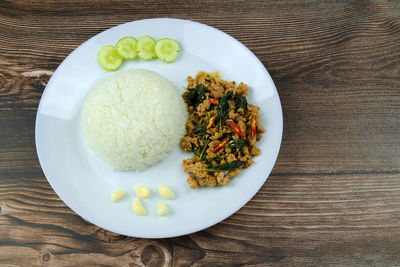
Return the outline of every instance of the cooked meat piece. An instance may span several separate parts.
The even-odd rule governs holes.
[[[206,73],[202,71],[201,71],[196,75],[195,82],[196,80],[196,85],[201,84],[203,84],[204,86],[205,82],[205,75]]]
[[[191,189],[196,189],[199,185],[197,181],[193,176],[189,175],[187,181],[189,184]]]
[[[217,185],[217,181],[216,178],[210,175],[208,175],[203,179],[199,179],[198,182],[201,187],[210,186],[212,187]]]
[[[211,105],[209,100],[207,99],[197,107],[197,111],[201,113],[202,114],[203,114],[209,110],[210,109],[210,105]]]
[[[244,146],[242,149],[243,154],[245,155],[249,155],[249,150],[248,146]]]
[[[226,158],[227,162],[230,163],[228,162],[232,162],[238,159],[236,157],[235,154],[231,153],[227,153]]]
[[[261,133],[264,133],[265,131],[265,130],[258,121],[257,126],[257,131]],[[258,139],[257,141],[259,141]]]
[[[205,169],[206,167],[204,163],[199,161],[194,164],[192,169],[191,172],[196,177],[199,179],[206,178],[208,175],[208,173]]]
[[[255,147],[257,146],[252,146],[250,152],[250,153],[252,156],[256,156],[260,154],[260,152],[259,148]]]
[[[198,139],[193,137],[188,136],[184,136],[181,141],[180,144],[181,147],[184,151],[189,152],[187,151],[192,151],[194,147],[198,146]]]
[[[245,110],[244,109],[240,107],[240,108],[237,109],[237,113],[241,115],[245,115]]]
[[[183,160],[183,169],[185,173],[190,173],[192,170],[194,165],[195,159],[193,158],[189,158],[191,159],[187,159]]]
[[[252,156],[251,155],[248,155],[244,156],[239,156],[238,160],[239,159],[241,161],[246,162],[250,159],[251,159]]]
[[[242,82],[238,85],[238,86],[236,90],[236,93],[239,95],[244,97],[247,96],[248,92],[248,86]]]
[[[248,104],[248,110],[249,110],[251,114],[258,114],[259,107],[257,106],[251,105],[253,104]]]
[[[238,125],[242,133],[245,133],[246,131],[246,125],[244,121],[242,120],[240,120],[237,125]]]
[[[216,177],[218,184],[218,185],[223,186],[229,184],[230,182],[229,176],[225,176],[224,172],[218,172],[217,179]]]
[[[211,92],[211,96],[214,98],[218,99],[224,96],[225,95],[225,91],[223,87],[219,85],[215,85],[215,86]]]
[[[193,88],[197,85],[195,80],[190,76],[188,76],[187,80],[188,84],[188,88]]]
[[[184,151],[192,151],[196,154],[192,158],[183,160],[183,171],[189,174],[187,181],[191,189],[208,186],[222,186],[230,183],[230,178],[238,175],[242,168],[246,168],[253,164],[252,157],[260,154],[260,152],[255,143],[261,139],[264,129],[260,124],[260,118],[258,113],[259,107],[247,103],[245,98],[248,93],[248,86],[242,82],[236,87],[235,82],[223,81],[218,73],[208,73],[200,71],[195,78],[187,77],[188,89],[182,96],[188,106],[189,119],[186,125],[186,135],[182,138],[180,145]]]
[[[236,118],[237,118],[239,114],[234,111],[235,110],[230,110],[229,113],[229,119],[236,120]]]
[[[229,172],[228,171],[228,176],[231,177],[237,176],[239,174],[241,170],[239,169],[235,169],[233,170]]]
[[[249,160],[244,164],[244,168],[247,168],[255,162],[253,160]]]
[[[216,156],[216,155],[213,151],[212,153],[212,149],[210,147],[207,151],[206,159],[209,161],[213,160]]]
[[[186,131],[189,132],[193,132],[194,128],[194,126],[192,122],[190,121],[188,122],[187,122],[185,126],[186,126]]]

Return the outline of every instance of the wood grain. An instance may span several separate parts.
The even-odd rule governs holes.
[[[7,0],[0,3],[0,195],[0,264],[10,266],[286,266],[400,266],[400,14],[400,2],[396,1],[193,1],[72,1]],[[34,126],[37,107],[47,81],[65,57],[88,38],[106,29],[129,21],[153,17],[174,17],[202,22],[227,32],[251,49],[268,69],[280,94],[284,117],[284,132],[280,154],[271,176],[254,198],[233,216],[214,226],[198,233],[170,239],[154,240],[132,238],[111,233],[86,222],[68,208],[53,191],[44,176],[37,159],[34,140]]]

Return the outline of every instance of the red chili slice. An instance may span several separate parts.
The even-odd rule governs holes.
[[[255,116],[256,115],[252,114],[251,119],[251,137],[254,138],[255,138],[256,134],[256,121]]]
[[[209,98],[210,103],[214,105],[216,105],[220,102],[218,100],[213,98]]]
[[[207,130],[211,128],[213,125],[217,117],[217,115],[213,115],[215,116],[211,117],[206,127]]]
[[[238,136],[244,138],[244,136],[237,124],[231,120],[228,120],[228,123],[230,126]]]
[[[217,152],[227,144],[229,140],[229,137],[226,138],[213,149],[212,152],[216,153]]]

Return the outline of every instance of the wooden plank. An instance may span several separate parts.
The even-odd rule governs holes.
[[[7,182],[0,187],[1,226],[0,239],[3,246],[0,257],[5,262],[23,263],[27,258],[38,264],[47,259],[51,264],[62,265],[70,262],[86,264],[107,264],[130,263],[141,264],[141,260],[164,262],[208,264],[212,262],[216,264],[252,264],[261,263],[300,264],[328,262],[332,264],[351,264],[354,260],[359,264],[377,263],[382,260],[389,264],[397,262],[398,258],[393,257],[400,247],[400,174],[386,175],[348,175],[272,176],[257,195],[241,210],[223,222],[204,231],[187,236],[163,240],[151,240],[131,238],[111,233],[86,222],[76,215],[60,201],[46,181],[40,178],[23,179],[15,183]],[[361,251],[379,257],[368,261],[353,258]]]
[[[220,266],[224,265],[281,266],[355,265],[400,266],[400,119],[400,1],[394,1],[225,1],[112,1],[0,1],[0,264],[15,266],[65,265],[104,266],[130,265],[135,266]],[[281,150],[273,172],[258,194],[238,212],[226,220],[204,231],[181,237],[162,240],[137,239],[108,232],[83,220],[66,206],[53,191],[42,173],[35,150],[34,126],[37,107],[48,79],[66,56],[87,39],[106,29],[129,21],[155,17],[172,17],[193,20],[211,25],[232,35],[252,50],[267,68],[274,80],[281,98],[284,115],[284,132]]]

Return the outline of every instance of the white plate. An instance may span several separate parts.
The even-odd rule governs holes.
[[[191,233],[204,229],[221,221],[233,214],[251,199],[265,182],[273,167],[279,151],[283,126],[280,100],[272,79],[263,65],[251,51],[234,38],[212,27],[190,21],[164,18],[135,21],[117,26],[101,33],[88,40],[71,53],[59,66],[47,84],[39,105],[36,121],[36,144],[39,160],[45,175],[58,196],[75,212],[85,219],[107,230],[130,236],[149,238],[159,238],[172,237]],[[175,62],[168,64],[158,60],[146,61],[138,59],[124,62],[121,69],[140,68],[156,71],[170,80],[183,92],[188,74],[193,76],[200,70],[211,72],[218,70],[224,79],[247,83],[249,87],[248,102],[261,107],[261,120],[266,132],[259,144],[262,153],[254,159],[256,163],[233,179],[228,186],[216,188],[190,189],[186,181],[187,176],[182,169],[182,162],[184,158],[192,157],[192,153],[185,153],[178,147],[163,161],[143,172],[114,172],[101,161],[93,156],[84,143],[79,125],[81,106],[90,89],[101,79],[111,74],[102,69],[97,60],[97,52],[104,45],[114,44],[121,38],[128,35],[138,38],[143,35],[149,35],[157,39],[168,37],[178,40],[181,46],[181,53]],[[134,197],[133,187],[138,184],[147,185],[151,190],[151,196],[142,201],[148,212],[148,216],[138,217],[130,211],[130,204]],[[161,183],[166,183],[176,191],[176,199],[164,201],[170,208],[171,213],[166,217],[157,217],[155,210],[158,202],[163,201],[157,192],[157,186]],[[124,189],[128,194],[119,202],[113,203],[109,200],[110,194],[114,189]]]

